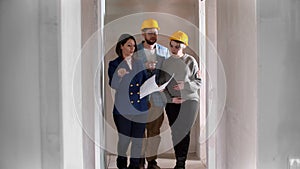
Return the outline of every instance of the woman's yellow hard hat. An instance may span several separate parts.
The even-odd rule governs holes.
[[[188,46],[188,38],[187,34],[181,31],[177,31],[175,32],[171,35],[169,39],[172,40],[174,40],[179,41],[183,43],[187,46]]]

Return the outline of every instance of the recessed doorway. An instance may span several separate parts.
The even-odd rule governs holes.
[[[200,25],[205,23],[205,15],[201,15],[201,1],[194,0],[180,1],[179,0],[169,1],[164,0],[162,1],[143,1],[143,2],[132,0],[127,1],[109,0],[105,1],[105,8],[103,36],[105,42],[104,45],[104,65],[103,80],[105,88],[104,99],[105,97],[105,118],[107,126],[105,139],[107,152],[107,164],[113,168],[115,162],[114,157],[116,150],[117,136],[111,136],[113,135],[111,131],[115,128],[112,117],[113,101],[113,92],[108,85],[107,70],[108,61],[113,59],[116,56],[114,52],[114,46],[119,36],[123,33],[129,33],[135,36],[138,44],[141,40],[140,25],[144,19],[151,18],[157,19],[161,28],[159,35],[158,43],[168,47],[168,36],[173,32],[179,29],[186,31],[189,35],[191,44],[187,52],[195,56],[202,70],[204,68],[205,64],[205,46],[199,43],[206,41],[202,36],[203,32],[202,32],[205,27],[206,26]],[[201,96],[200,111],[191,133],[191,142],[189,152],[190,159],[198,162],[198,167],[201,163],[205,168],[206,164],[206,140],[200,138],[206,138],[206,115],[205,86],[203,86],[201,90]],[[166,117],[160,132],[166,135],[166,138],[161,140],[159,154],[160,160],[164,163],[169,160],[172,168],[174,160],[173,151],[170,147],[172,143],[170,133],[167,132],[168,127]]]

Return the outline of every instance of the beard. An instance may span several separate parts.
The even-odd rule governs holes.
[[[157,39],[151,39],[153,40],[149,39],[151,40],[145,39],[146,43],[150,45],[152,45],[156,43]]]

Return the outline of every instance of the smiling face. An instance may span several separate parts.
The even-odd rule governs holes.
[[[133,39],[128,39],[126,43],[123,45],[121,45],[122,54],[124,58],[131,56],[132,56],[135,50],[135,43]]]

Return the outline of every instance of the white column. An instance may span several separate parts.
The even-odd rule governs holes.
[[[59,1],[40,0],[39,3],[39,53],[40,57],[39,62],[40,96],[41,130],[42,157],[42,169],[57,169],[61,168],[62,161],[61,157],[62,153],[62,145],[60,145],[62,137],[61,132],[62,129],[61,124],[61,108],[60,110],[61,93],[60,86],[61,88],[60,70],[60,66],[59,68],[61,62],[60,57],[60,32],[59,14],[60,8]]]
[[[80,124],[82,120],[82,105],[81,82],[81,61],[79,58],[81,50],[81,0],[63,0],[60,5],[61,5],[61,66],[62,104],[62,124],[63,166],[64,169],[83,169],[83,157],[82,128]]]

